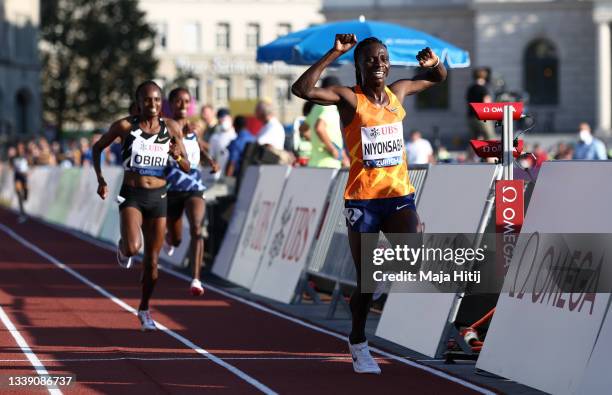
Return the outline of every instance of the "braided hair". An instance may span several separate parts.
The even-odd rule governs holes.
[[[356,78],[356,82],[359,86],[361,83],[361,74],[359,69],[358,60],[361,54],[366,47],[373,44],[378,44],[382,46],[387,50],[387,46],[379,39],[375,37],[368,37],[357,44],[354,51],[354,59]]]

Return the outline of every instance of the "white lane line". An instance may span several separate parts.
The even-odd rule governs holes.
[[[103,358],[75,358],[53,359],[41,359],[40,362],[89,362],[112,361],[127,361],[131,360],[138,361],[158,361],[162,362],[167,361],[201,361],[206,362],[208,361],[199,357],[119,357]],[[219,358],[226,361],[231,360],[257,360],[268,361],[305,360],[328,361],[352,361],[351,357],[348,356],[344,357],[233,357]],[[0,362],[24,362],[29,361],[26,359],[0,359]],[[379,361],[383,361],[387,358],[374,358]]]
[[[329,335],[344,341],[348,341],[347,337],[326,329],[317,326],[297,318],[290,316],[257,303],[238,296],[209,284],[205,284],[205,288],[209,289],[226,297],[248,305],[254,308],[268,313],[321,333]],[[451,375],[443,371],[421,364],[409,359],[389,353],[376,347],[369,346],[371,350],[387,358],[412,367],[423,370],[434,375],[486,395],[494,395],[497,393],[467,381]],[[107,250],[115,252],[115,248],[90,236],[85,236],[76,231],[63,227],[51,224],[46,224],[56,229],[66,232],[79,239]],[[159,269],[188,282],[192,280],[189,276],[185,275],[170,268],[160,265]]]
[[[94,283],[79,273],[20,236],[3,224],[0,224],[0,229],[23,245],[32,250],[58,267],[67,272],[82,282],[89,286],[121,307],[136,316],[138,311],[98,285]],[[223,367],[266,394],[276,394],[276,392],[234,366],[227,363],[221,359],[195,344],[186,338],[168,328],[162,324],[156,322],[157,327],[164,332],[198,353],[208,358],[215,363]]]
[[[41,361],[33,351],[2,308],[0,306],[0,319],[9,332],[13,337],[27,359],[22,361],[29,361],[36,371],[39,376],[44,377],[48,377],[49,373]],[[60,395],[62,394],[61,390],[47,386],[49,393],[53,395]]]

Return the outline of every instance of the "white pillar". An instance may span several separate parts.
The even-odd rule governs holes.
[[[612,62],[610,26],[608,22],[597,22],[597,61],[596,68],[597,72],[596,85],[597,98],[596,103],[596,120],[597,122],[596,129],[600,135],[611,136],[612,122]]]

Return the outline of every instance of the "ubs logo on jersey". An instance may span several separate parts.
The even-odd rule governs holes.
[[[381,135],[381,134],[377,128],[371,128],[369,133],[370,137],[375,138]]]

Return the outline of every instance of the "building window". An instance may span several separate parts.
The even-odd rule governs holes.
[[[279,23],[277,27],[277,37],[281,37],[291,33],[292,29],[291,24],[289,23]]]
[[[197,103],[199,103],[201,99],[200,90],[200,82],[199,78],[191,77],[187,79],[185,84],[191,96],[192,100],[196,102]]]
[[[229,102],[230,98],[230,79],[227,77],[218,78],[215,82],[215,99],[217,105],[225,105]]]
[[[524,72],[524,87],[529,96],[530,103],[538,105],[555,105],[559,103],[558,92],[559,70],[558,53],[553,43],[544,39],[540,39],[530,43],[525,50],[523,62]]]
[[[227,23],[217,23],[217,31],[216,38],[217,48],[219,49],[230,50],[230,25]]]
[[[420,110],[449,109],[449,87],[451,76],[451,71],[449,70],[445,81],[417,94],[415,103],[415,107]]]
[[[168,31],[167,24],[163,22],[157,22],[152,24],[155,31],[155,46],[163,50],[167,50],[168,40]]]
[[[30,103],[30,95],[29,91],[24,88],[20,89],[15,98],[16,104],[16,116],[15,118],[17,122],[17,132],[23,134],[27,134],[29,131],[28,115]]]
[[[290,89],[291,84],[291,80],[288,78],[278,78],[275,83],[276,100],[279,102],[291,101],[292,97]]]
[[[261,80],[257,77],[254,77],[246,79],[245,84],[245,98],[248,99],[258,99],[260,96],[260,88]]]
[[[256,49],[260,44],[260,25],[256,23],[249,23],[247,27],[246,45],[248,49]]]
[[[183,49],[187,52],[192,53],[197,53],[200,49],[200,24],[196,22],[192,22],[183,24]]]

